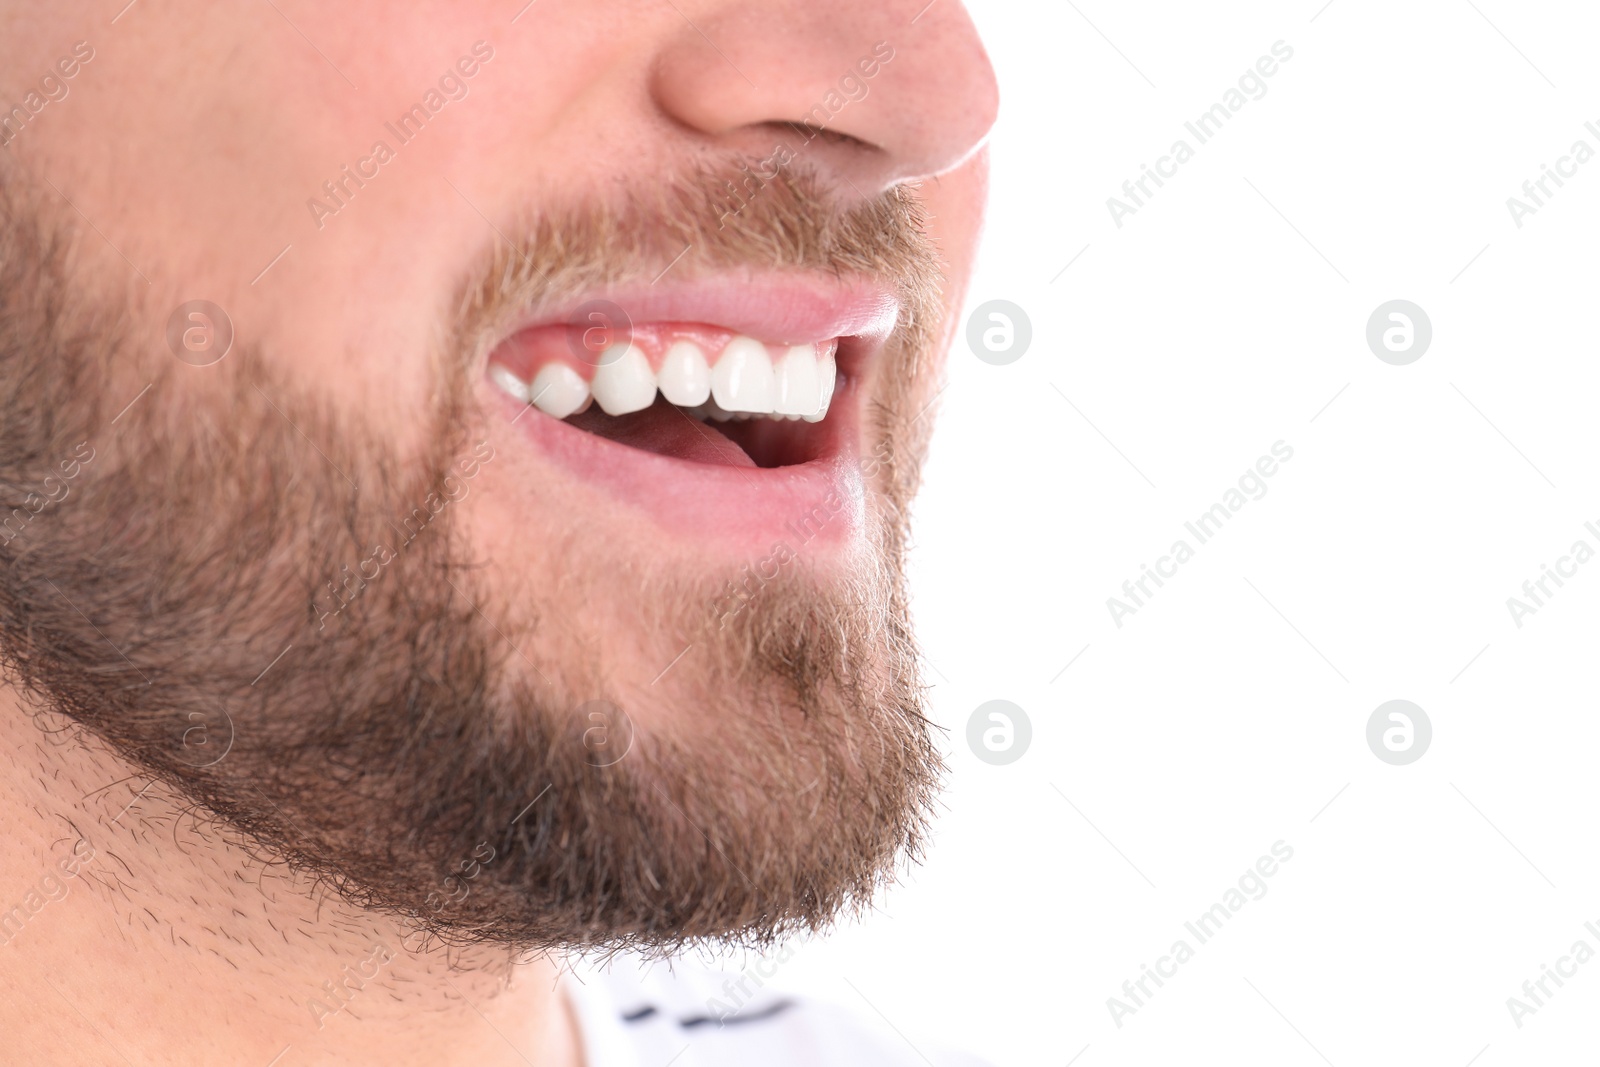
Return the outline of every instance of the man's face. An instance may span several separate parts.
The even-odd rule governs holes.
[[[448,936],[533,947],[586,942],[657,948],[700,936],[762,940],[862,901],[918,838],[939,764],[922,713],[900,573],[905,521],[982,195],[977,145],[994,117],[993,79],[964,14],[956,5],[597,2],[199,5],[142,0],[119,15],[0,14],[4,219],[0,224],[0,381],[4,653],[23,685],[218,813],[227,825],[372,904]]]

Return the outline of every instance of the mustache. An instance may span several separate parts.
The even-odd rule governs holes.
[[[842,278],[865,278],[896,291],[902,306],[898,332],[923,331],[935,321],[943,278],[936,249],[925,231],[926,213],[913,185],[898,185],[868,199],[844,203],[821,172],[801,164],[778,166],[773,156],[765,160],[734,158],[698,165],[647,188],[630,188],[610,198],[522,211],[496,230],[493,242],[472,267],[460,291],[456,330],[460,352],[485,352],[513,320],[531,311],[567,302],[599,289],[654,280],[670,267],[677,278],[743,268],[824,272]],[[901,338],[900,347],[919,350],[920,335]]]

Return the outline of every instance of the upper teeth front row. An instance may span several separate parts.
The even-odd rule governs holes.
[[[722,419],[761,415],[818,422],[825,417],[834,391],[836,372],[833,343],[789,345],[775,361],[764,343],[747,336],[733,336],[712,365],[700,345],[688,340],[675,341],[665,350],[659,371],[653,370],[645,352],[634,343],[617,344],[602,352],[590,382],[568,363],[553,361],[540,368],[528,383],[499,363],[491,364],[490,374],[498,388],[558,419],[586,410],[592,400],[613,417],[641,410],[653,405],[658,390],[669,403],[694,410],[692,414]]]

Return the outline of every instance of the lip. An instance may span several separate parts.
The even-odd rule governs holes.
[[[634,284],[600,289],[530,314],[514,323],[508,334],[534,327],[578,321],[586,306],[603,301],[619,306],[633,323],[662,322],[705,323],[772,343],[797,344],[850,336],[880,346],[894,328],[901,304],[891,290],[865,281],[845,281],[814,273],[732,273],[680,281],[669,280],[669,273],[653,284]]]
[[[810,457],[805,462],[766,468],[702,463],[644,451],[592,434],[520,404],[482,379],[499,408],[538,455],[555,463],[586,489],[602,492],[666,532],[700,544],[715,542],[748,554],[769,552],[780,542],[791,549],[842,548],[859,536],[866,518],[865,488],[859,459],[862,389],[868,367],[894,329],[900,302],[883,287],[802,274],[762,275],[742,273],[651,285],[597,290],[516,321],[506,335],[507,340],[522,330],[567,322],[593,301],[608,301],[623,309],[633,323],[666,322],[702,323],[776,343],[805,343],[838,337],[838,379],[827,417],[807,429]]]

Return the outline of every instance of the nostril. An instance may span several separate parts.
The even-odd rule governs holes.
[[[875,151],[883,151],[879,145],[851,134],[818,126],[806,121],[776,120],[765,124],[779,133],[791,133],[799,137],[803,146],[819,139],[826,145]]]

